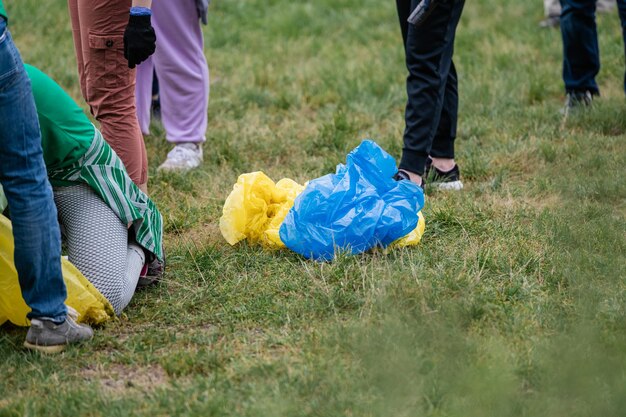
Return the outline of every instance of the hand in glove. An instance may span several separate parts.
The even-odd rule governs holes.
[[[124,56],[128,61],[129,68],[133,68],[145,60],[154,53],[155,49],[156,37],[155,32],[151,24],[151,16],[146,14],[144,15],[134,15],[131,13],[128,24],[125,30],[124,37]]]
[[[416,7],[407,20],[410,23],[416,26],[420,26],[424,23],[438,3],[438,0],[422,0]]]
[[[210,3],[210,0],[196,0],[196,8],[199,18],[201,19],[202,23],[206,25],[208,21],[207,19],[208,11],[208,7]]]

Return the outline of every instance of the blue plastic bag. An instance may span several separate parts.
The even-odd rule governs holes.
[[[346,165],[339,164],[335,173],[310,181],[304,191],[298,196],[280,228],[280,238],[288,248],[308,258],[319,260],[332,260],[337,250],[357,254],[378,246],[385,247],[414,230],[418,221],[418,213],[424,205],[424,195],[422,189],[410,181],[395,181],[392,177],[397,171],[395,160],[374,142],[370,140],[365,140],[348,155]]]

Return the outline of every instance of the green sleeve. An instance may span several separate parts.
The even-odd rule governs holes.
[[[94,138],[95,128],[79,106],[56,82],[35,67],[25,64],[26,70],[31,82],[41,131],[44,158],[48,172],[58,172],[73,165],[86,153]]]
[[[4,17],[6,19],[8,18],[2,2],[2,0],[0,0],[0,16]]]

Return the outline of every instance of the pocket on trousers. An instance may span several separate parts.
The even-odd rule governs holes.
[[[130,77],[130,71],[123,53],[123,35],[102,35],[94,33],[89,34],[90,59],[92,67],[91,76],[91,83],[93,87],[119,88],[128,84]]]

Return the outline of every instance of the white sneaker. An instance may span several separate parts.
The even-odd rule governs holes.
[[[196,143],[183,143],[175,146],[168,154],[165,162],[158,167],[158,171],[174,171],[185,172],[198,167],[203,162],[203,153],[201,145]]]

